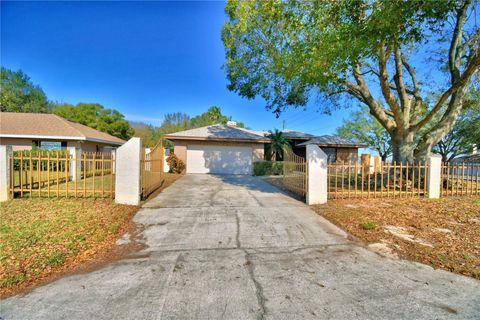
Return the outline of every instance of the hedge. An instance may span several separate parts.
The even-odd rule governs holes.
[[[254,175],[258,176],[271,175],[282,175],[283,173],[283,162],[281,161],[260,161],[258,162],[254,162],[254,166],[253,169]]]

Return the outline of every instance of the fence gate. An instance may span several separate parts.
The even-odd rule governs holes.
[[[307,192],[307,166],[306,159],[295,154],[290,150],[284,152],[282,185],[287,189],[292,192],[302,197],[305,197]]]
[[[162,141],[156,146],[149,150],[142,147],[141,173],[141,198],[144,199],[146,198],[163,184],[165,178],[164,171],[164,158],[165,154]]]

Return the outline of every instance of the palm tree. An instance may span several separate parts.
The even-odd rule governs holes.
[[[271,158],[273,159],[274,157],[276,161],[283,160],[283,158],[284,152],[290,150],[291,146],[289,142],[285,136],[284,136],[283,132],[277,129],[274,129],[274,131],[269,131],[267,138],[271,139],[272,141],[270,145]]]

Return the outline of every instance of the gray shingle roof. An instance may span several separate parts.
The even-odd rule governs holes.
[[[234,127],[223,125],[212,125],[210,126],[202,127],[178,132],[165,135],[167,139],[176,140],[174,139],[188,140],[189,138],[219,140],[238,140],[257,141],[262,142],[268,140],[264,135],[263,132],[255,131],[242,128]]]
[[[309,144],[315,144],[321,146],[339,146],[362,147],[367,147],[367,145],[365,144],[361,144],[354,141],[342,138],[338,136],[326,135],[322,135],[324,136],[316,136],[311,139],[308,141],[296,145],[299,146],[305,146]]]
[[[267,138],[268,132],[257,131],[241,128],[222,125],[212,125],[168,134],[167,133],[166,138],[172,140],[196,140],[215,140],[226,141],[230,140],[237,141],[248,141],[267,142],[271,140]],[[325,136],[317,136],[297,131],[285,130],[282,131],[287,138],[292,139],[311,139],[307,141],[296,145],[299,146],[305,146],[308,144],[316,144],[322,146],[334,146],[357,147],[366,147],[366,145],[357,143],[353,141],[341,138],[337,136],[323,135]]]
[[[310,134],[298,131],[290,130],[282,130],[283,135],[287,138],[292,139],[309,139],[315,137],[315,136]]]

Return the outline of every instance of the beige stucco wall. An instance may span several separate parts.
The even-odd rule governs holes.
[[[175,140],[174,143],[174,154],[186,164],[187,164],[187,153],[188,145],[214,145],[225,146],[252,147],[252,161],[257,161],[264,160],[264,143],[242,142],[229,142],[207,141],[195,141]]]
[[[28,139],[8,138],[0,138],[0,145],[11,146],[13,151],[24,150],[31,150],[32,148],[32,139]]]
[[[349,162],[356,163],[358,160],[358,149],[356,148],[337,148],[337,162]]]

